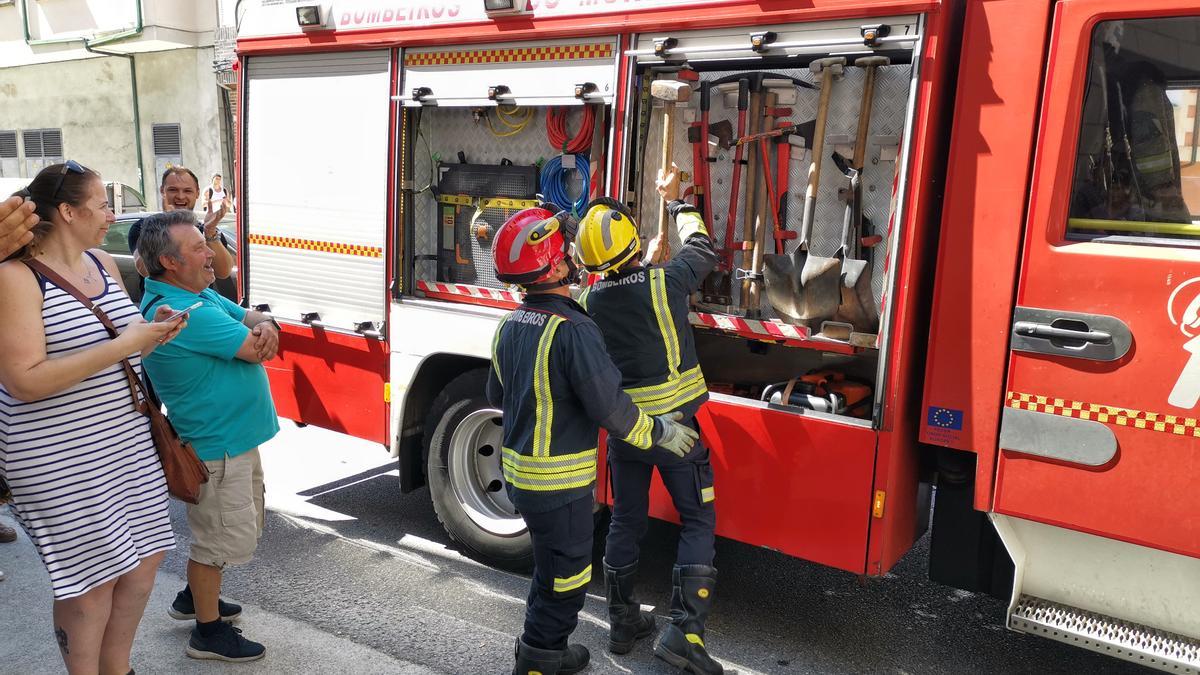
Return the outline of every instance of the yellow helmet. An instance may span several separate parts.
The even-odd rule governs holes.
[[[625,205],[611,198],[601,197],[590,202],[580,223],[576,239],[576,250],[581,263],[590,273],[605,275],[614,272],[631,260],[641,251],[638,227]]]

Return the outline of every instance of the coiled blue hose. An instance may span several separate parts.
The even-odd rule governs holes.
[[[590,166],[587,156],[582,154],[575,154],[575,169],[582,178],[582,186],[579,198],[572,201],[568,192],[568,170],[562,167],[561,156],[556,155],[545,162],[541,170],[541,191],[545,200],[553,203],[562,209],[569,210],[577,217],[582,216],[582,211],[587,203],[590,190]]]

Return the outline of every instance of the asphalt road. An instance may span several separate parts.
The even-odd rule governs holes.
[[[460,555],[437,523],[425,489],[409,495],[400,494],[394,466],[380,446],[312,428],[298,429],[286,422],[283,432],[265,448],[269,512],[268,525],[255,561],[226,575],[225,594],[397,658],[440,672],[462,674],[509,672],[513,638],[520,629],[528,583],[525,577],[488,568]],[[926,538],[890,574],[864,582],[855,576],[743,544],[719,540],[716,563],[721,575],[707,641],[713,654],[738,673],[1149,673],[1126,663],[1046,640],[1010,632],[1003,627],[1003,605],[994,599],[946,588],[925,579]],[[592,673],[670,673],[674,670],[653,658],[648,644],[619,659],[605,652],[606,616],[600,575],[595,575],[575,639],[593,651]],[[640,600],[665,617],[675,540],[675,526],[654,522],[642,550]],[[165,562],[163,572],[183,576],[187,533],[182,508],[175,507],[176,527],[182,544]],[[599,569],[602,549],[597,547],[595,563]],[[253,622],[242,627],[253,638]]]

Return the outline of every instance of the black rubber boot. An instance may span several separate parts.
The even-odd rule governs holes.
[[[550,650],[534,648],[518,639],[514,648],[515,662],[513,675],[572,675],[581,671],[587,666],[591,656],[585,646],[574,644],[570,645],[564,650]]]
[[[604,567],[605,582],[610,623],[609,651],[618,654],[627,654],[632,650],[636,641],[652,634],[655,628],[654,616],[640,610],[640,604],[634,599],[633,590],[638,562],[619,568],[610,567],[606,561]]]
[[[717,569],[702,565],[676,565],[673,570],[673,590],[671,600],[671,622],[662,633],[654,649],[655,655],[675,667],[700,675],[722,675],[724,671],[722,666],[708,655],[704,642],[704,630],[706,619],[712,605]]]

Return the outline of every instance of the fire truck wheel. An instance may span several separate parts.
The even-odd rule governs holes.
[[[488,403],[484,394],[487,369],[477,369],[463,374],[451,381],[433,402],[426,423],[427,480],[437,517],[451,538],[465,548],[470,555],[496,567],[526,572],[532,568],[532,548],[526,525],[516,512],[506,492],[501,467],[501,413]]]

